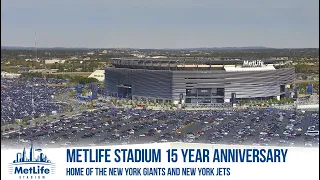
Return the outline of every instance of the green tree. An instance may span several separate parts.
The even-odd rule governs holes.
[[[59,64],[58,67],[58,72],[64,72],[64,66],[61,64]]]

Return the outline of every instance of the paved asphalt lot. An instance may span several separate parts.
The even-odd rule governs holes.
[[[1,135],[2,140],[1,144],[1,148],[29,146],[31,140],[37,147],[61,147],[91,145],[125,144],[136,143],[171,142],[188,142],[201,143],[224,144],[239,144],[269,146],[267,145],[319,147],[319,133],[314,136],[304,134],[309,131],[319,132],[319,117],[318,112],[311,112],[299,113],[292,111],[273,109],[225,111],[216,111],[212,110],[208,111],[155,111],[151,110],[119,109],[100,109],[93,112],[83,112],[69,117],[63,116],[57,117],[57,120],[49,121],[36,127],[26,128],[21,127],[19,131],[11,132],[3,131]]]
[[[49,79],[35,78],[23,78],[11,79],[1,78],[1,125],[15,123],[17,119],[23,119],[26,117],[30,117],[34,116],[36,118],[42,116],[47,116],[53,114],[53,110],[57,113],[61,113],[65,105],[60,103],[52,103],[55,96],[59,93],[67,93],[71,90],[67,87],[63,86],[51,86],[54,85],[61,85],[67,81],[56,79],[47,78]]]

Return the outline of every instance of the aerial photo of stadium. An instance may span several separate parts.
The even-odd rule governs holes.
[[[276,98],[279,100],[292,95],[295,76],[295,69],[291,67],[286,67],[283,60],[271,59],[260,60],[238,59],[212,59],[180,58],[152,59],[133,59],[117,58],[112,61],[111,66],[105,68],[105,90],[108,95],[143,100],[162,102],[171,102],[175,104],[210,104],[235,102],[239,100],[258,100]]]

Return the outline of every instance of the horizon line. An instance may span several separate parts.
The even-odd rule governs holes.
[[[43,46],[41,47],[37,47],[37,49],[59,49],[57,48],[66,49],[141,49],[160,50],[181,50],[200,49],[249,49],[247,50],[252,49],[319,49],[319,47],[282,47],[280,48],[260,46],[231,46],[211,47],[196,47],[176,48],[144,48],[124,47],[66,47],[60,46],[62,47],[56,46]],[[31,46],[27,46],[5,45],[1,45],[1,49],[4,48],[19,48],[30,49],[34,49],[36,48]]]

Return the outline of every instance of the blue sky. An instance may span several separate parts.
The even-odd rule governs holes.
[[[319,0],[156,0],[45,0],[1,0],[1,46],[34,46],[34,32],[37,32],[37,45],[43,47],[83,47],[106,48],[183,48],[206,47],[262,46],[281,48],[319,47]]]

